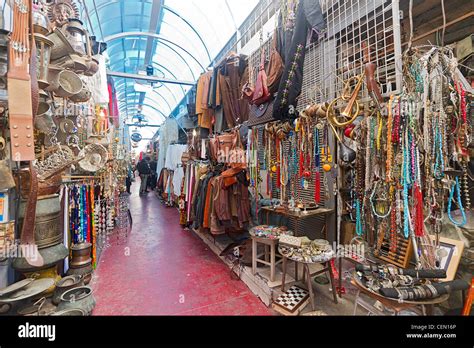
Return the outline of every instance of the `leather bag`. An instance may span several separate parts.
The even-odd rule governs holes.
[[[284,68],[284,64],[280,54],[277,49],[277,39],[278,37],[276,29],[273,36],[272,48],[271,49],[270,60],[267,69],[267,81],[268,89],[271,94],[276,93],[278,90],[280,81]]]
[[[267,75],[265,71],[265,51],[262,49],[260,68],[257,77],[255,88],[252,99],[252,104],[256,105],[260,105],[270,100],[271,98],[271,94],[269,91],[267,83]]]
[[[249,110],[249,115],[248,126],[250,127],[274,121],[273,114],[273,100],[271,100],[266,103],[262,104],[258,106],[252,105]]]
[[[210,150],[212,159],[216,161],[219,159],[219,155],[226,156],[230,154],[230,151],[234,150],[238,147],[240,147],[240,134],[236,131],[232,131],[232,132],[219,135],[215,136],[216,137],[210,139]]]
[[[241,98],[246,100],[250,103],[252,103],[252,101],[254,93],[254,89],[250,83],[251,82],[248,82],[243,86]]]

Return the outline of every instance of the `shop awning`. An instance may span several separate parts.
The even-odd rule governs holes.
[[[90,0],[81,0],[82,17],[90,31],[98,40],[107,42],[108,46],[107,53],[110,59],[108,69],[112,71],[133,74],[146,71],[147,65],[153,65],[155,77],[183,81],[195,81],[206,68],[236,31],[238,27],[258,3],[258,0]],[[162,123],[191,87],[186,85],[156,82],[152,88],[149,83],[143,81],[138,83],[133,79],[114,77],[118,94],[119,107],[122,119],[126,118],[130,119],[140,110],[151,124]],[[152,135],[154,130],[150,128],[144,136]]]

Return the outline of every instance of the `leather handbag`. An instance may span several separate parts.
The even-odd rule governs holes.
[[[255,88],[252,99],[252,104],[256,105],[260,105],[268,101],[272,96],[269,91],[267,83],[267,75],[265,71],[265,51],[262,49],[260,68],[257,77]]]
[[[241,147],[240,136],[239,132],[234,130],[234,131],[215,136],[214,138],[211,138],[209,142],[210,146],[210,150],[211,156],[213,160],[218,161],[220,156],[227,156],[234,150],[239,147]]]
[[[269,63],[267,69],[267,83],[268,89],[272,95],[278,91],[280,81],[284,68],[284,64],[280,54],[277,49],[277,39],[278,37],[276,29],[273,36],[272,46],[271,50]]]
[[[239,138],[239,135],[235,132],[230,132],[232,133],[227,133],[217,136],[218,144],[218,150],[224,153],[228,153],[229,151],[234,150],[237,146]]]
[[[262,104],[258,106],[256,105],[252,105],[249,110],[249,116],[248,125],[249,127],[258,125],[270,122],[275,120],[273,117],[273,100],[271,100],[266,103]]]
[[[241,98],[247,100],[250,104],[252,101],[254,93],[254,89],[250,83],[251,82],[247,82],[243,87],[242,89],[242,93]]]

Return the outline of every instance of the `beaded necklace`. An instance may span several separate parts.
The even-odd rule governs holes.
[[[409,237],[410,229],[410,216],[409,201],[408,196],[409,180],[410,174],[409,169],[410,159],[408,147],[408,130],[406,127],[404,136],[405,135],[402,139],[403,162],[402,169],[402,175],[401,177],[403,189],[403,210],[404,214],[403,219],[404,235],[406,239]]]
[[[398,240],[397,233],[398,235],[397,214],[397,201],[395,198],[392,203],[390,226],[390,251],[395,252],[398,246]]]
[[[319,135],[319,129],[315,127],[314,134],[314,159],[315,181],[315,192],[314,199],[317,204],[321,203],[321,185],[320,164],[320,156]]]
[[[397,102],[398,100],[398,96],[391,95],[390,100],[388,104],[388,109],[387,132],[387,148],[386,171],[386,180],[387,182],[391,182],[392,178],[391,177],[391,171],[393,154],[392,151],[392,137],[393,115],[393,111],[392,107],[394,101]]]
[[[362,223],[361,204],[359,198],[356,198],[355,202],[356,216],[356,232],[358,236],[362,236],[364,232],[363,231]]]
[[[456,176],[454,184],[451,186],[450,191],[447,210],[448,212],[448,217],[453,224],[460,227],[465,225],[467,221],[465,212],[462,203],[461,194],[460,190],[459,177]],[[452,202],[454,199],[454,192],[456,189],[457,200],[457,204],[462,216],[462,218],[461,222],[456,222],[452,216],[451,206]]]

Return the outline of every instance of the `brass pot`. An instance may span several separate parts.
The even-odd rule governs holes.
[[[78,275],[71,275],[63,278],[56,283],[56,287],[53,296],[52,300],[53,304],[57,305],[60,303],[62,294],[71,289],[76,288],[74,287],[84,286],[84,282],[82,276]]]
[[[54,282],[48,289],[43,292],[41,296],[48,297],[49,297],[54,293],[56,284],[61,278],[61,277],[58,273],[57,269],[57,265],[54,265],[47,268],[30,272],[25,273],[26,278],[35,277],[38,279],[52,279],[55,281]]]
[[[58,308],[59,311],[63,310],[74,309],[80,309],[84,311],[86,315],[90,315],[96,303],[95,299],[93,295],[93,289],[87,286],[81,286],[69,290],[62,294]]]
[[[48,34],[48,38],[54,43],[51,53],[51,60],[56,60],[70,54],[74,53],[75,51],[73,47],[64,34],[59,28],[55,28],[54,31]]]
[[[58,194],[40,197],[37,199],[36,209],[35,234],[35,242],[39,249],[42,249],[59,244],[63,241],[63,231],[61,223],[61,206],[59,196]],[[21,224],[23,223],[26,201],[22,201],[20,204],[19,215],[19,220]]]
[[[49,91],[53,91],[57,96],[62,97],[70,97],[78,93],[82,90],[82,81],[77,74],[71,71],[65,70],[55,67],[50,67],[49,71],[48,80],[50,82],[50,86],[46,89]]]
[[[67,275],[81,275],[85,285],[89,284],[92,278],[92,273],[93,271],[92,264],[90,263],[84,266],[80,267],[70,267],[67,272]]]
[[[81,91],[78,93],[70,97],[70,100],[76,103],[85,102],[89,101],[91,97],[91,92],[85,83],[83,83],[83,87]]]
[[[91,264],[92,260],[91,256],[92,244],[87,242],[85,243],[76,244],[71,247],[72,257],[71,261],[70,262],[70,267],[74,268],[86,266],[85,265]]]
[[[98,72],[99,68],[99,60],[94,57],[90,57],[90,59],[88,62],[88,68],[84,73],[84,75],[88,76],[92,76],[96,74]]]
[[[67,257],[69,253],[67,248],[62,244],[58,244],[53,246],[42,249],[39,249],[39,253],[44,261],[44,265],[39,268],[29,264],[24,257],[18,257],[13,259],[12,266],[14,269],[25,274],[33,274],[39,272],[43,270],[52,269],[52,268],[56,269],[58,262],[62,261]],[[58,280],[61,278],[59,276]]]
[[[46,134],[50,133],[55,124],[53,120],[53,112],[51,104],[44,102],[39,101],[39,104],[37,114],[34,120],[34,124],[35,128],[41,132]]]
[[[75,309],[67,309],[59,311],[54,312],[49,315],[53,316],[85,316],[86,314],[83,310],[78,308],[73,308]]]

